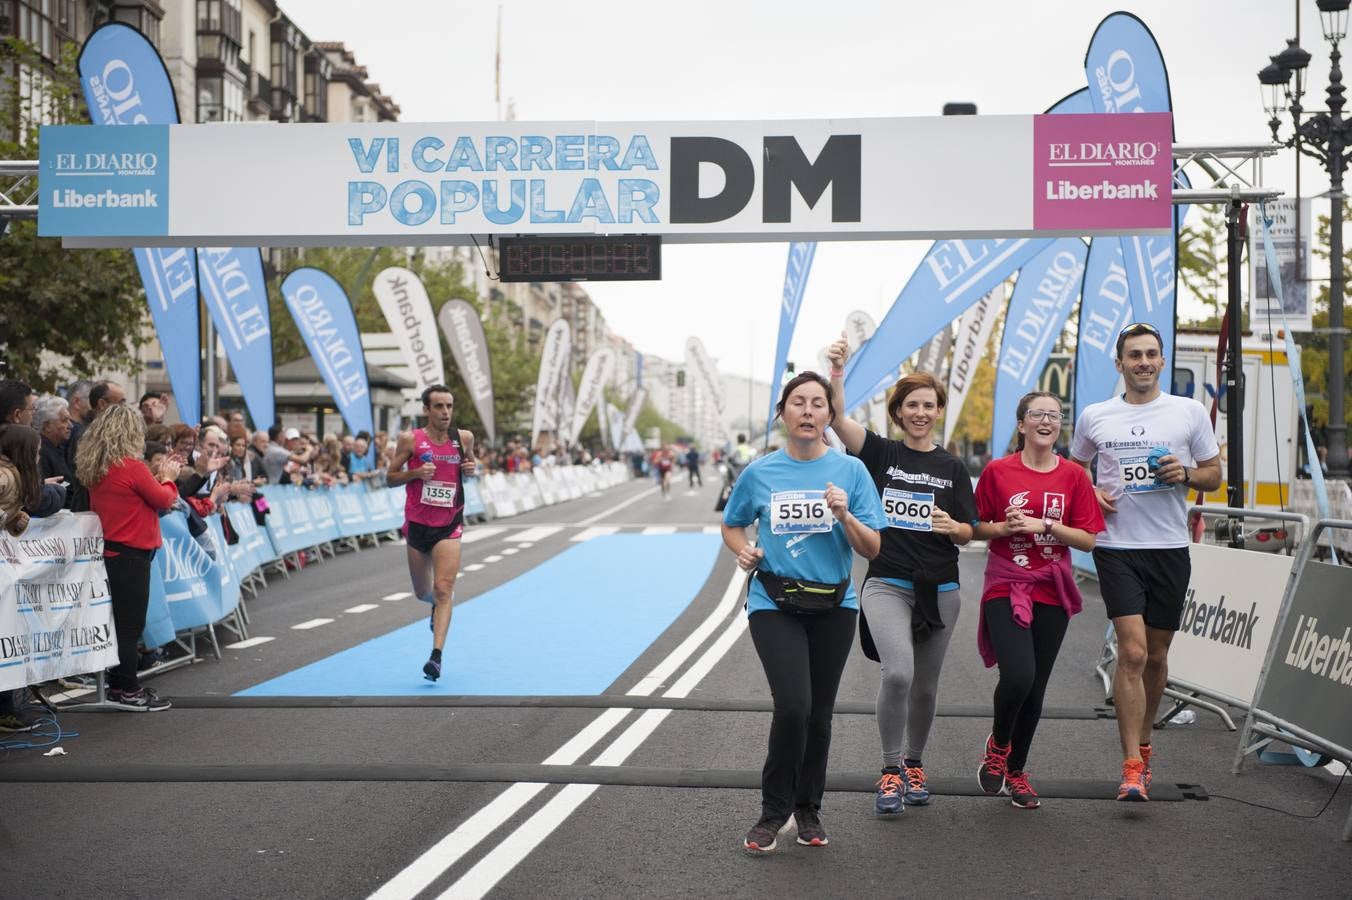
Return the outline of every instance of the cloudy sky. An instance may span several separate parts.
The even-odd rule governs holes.
[[[1268,140],[1255,72],[1295,34],[1295,0],[1027,0],[1017,3],[973,0],[809,3],[796,0],[683,0],[679,2],[506,0],[502,5],[502,98],[522,121],[585,119],[694,121],[937,115],[946,101],[973,101],[984,114],[1034,114],[1086,84],[1082,60],[1099,20],[1120,8],[1134,12],[1153,30],[1170,72],[1178,142],[1228,146]],[[417,0],[283,0],[282,7],[313,40],[342,40],[400,107],[402,121],[491,121],[500,115],[493,96],[497,4]],[[661,282],[588,284],[610,325],[646,352],[680,360],[687,336],[700,335],[722,370],[769,379],[787,251],[783,243],[666,246]],[[851,309],[864,309],[880,320],[928,247],[928,242],[836,242],[819,245],[790,358],[809,366]],[[1301,5],[1301,43],[1315,57],[1310,71],[1321,98],[1327,72],[1327,52],[1313,0]],[[1265,182],[1289,191],[1294,181],[1294,161],[1287,153],[1268,163]],[[1327,177],[1307,160],[1301,175],[1305,195],[1327,189]]]

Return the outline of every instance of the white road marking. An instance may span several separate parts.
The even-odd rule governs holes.
[[[547,785],[535,783],[518,783],[511,786],[415,860],[371,896],[371,900],[412,900],[503,824],[515,817]],[[718,604],[700,625],[627,694],[635,696],[648,696],[693,655],[700,645],[737,606],[746,574],[737,570]],[[609,708],[545,760],[545,764],[569,765],[574,763],[628,715],[628,709]],[[739,618],[745,628],[745,616]]]
[[[519,548],[513,548],[510,547],[502,549],[501,554],[505,556],[513,555],[519,552]]]
[[[440,895],[439,900],[477,900],[487,894],[597,790],[600,785],[570,784],[510,834]],[[747,616],[737,615],[720,636],[663,696],[674,698],[686,697],[738,640],[747,627]],[[671,710],[660,709],[646,711],[615,738],[591,765],[599,766],[619,766],[645,741],[670,714]],[[732,579],[740,592],[741,572]]]
[[[331,618],[317,618],[291,626],[292,630],[308,630],[331,623],[335,620]]]
[[[495,554],[484,557],[483,562],[486,563],[495,563],[502,560],[503,556]]]
[[[95,688],[77,688],[70,690],[61,692],[47,696],[47,700],[54,704],[58,704],[90,694],[94,692]]]
[[[687,489],[683,494],[684,496],[689,497],[698,495],[699,491],[692,489]]]
[[[507,536],[506,540],[518,543],[523,542],[537,542],[549,537],[562,530],[561,526],[551,526],[543,525],[530,528],[512,535]]]
[[[651,487],[635,496],[628,499],[602,512],[582,520],[573,524],[583,527],[589,526],[655,493],[660,489],[656,487]]]
[[[534,542],[523,542],[519,544],[519,549],[528,549],[534,546]]]
[[[472,572],[480,570],[486,567],[481,563],[473,563],[475,564],[470,564],[463,567],[463,572]]]
[[[619,531],[619,526],[593,526],[587,528],[570,538],[571,542],[580,542],[590,540],[594,538],[613,534]]]
[[[702,529],[704,534],[721,535],[721,526],[717,525],[712,526],[706,526]]]
[[[383,596],[381,599],[384,601],[398,601],[413,596],[411,592],[396,592],[391,594]]]
[[[231,644],[224,645],[224,649],[239,650],[246,649],[266,643],[274,640],[274,637],[260,636],[239,641]]]
[[[379,604],[360,604],[358,605],[344,610],[345,613],[357,614],[362,613],[379,608]]]
[[[660,535],[673,534],[677,531],[675,526],[648,526],[643,529],[642,534],[649,535]]]
[[[508,530],[507,526],[474,526],[464,531],[460,540],[462,544],[469,544],[495,536]]]

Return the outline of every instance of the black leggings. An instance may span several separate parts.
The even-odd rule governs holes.
[[[1010,771],[1022,771],[1026,763],[1029,749],[1040,719],[1045,691],[1068,624],[1068,616],[1062,607],[1033,602],[1033,619],[1029,628],[1022,628],[1013,621],[1010,599],[994,598],[983,604],[982,614],[998,659],[999,680],[994,693],[994,713],[993,736],[997,744],[1012,744],[1007,766]]]
[[[118,647],[119,663],[108,671],[107,687],[124,691],[133,691],[139,688],[138,669],[140,638],[145,626],[147,612],[152,560],[151,551],[127,549],[114,556],[105,556],[105,564]]]
[[[750,632],[767,677],[773,698],[773,715],[762,779],[762,815],[785,819],[799,806],[819,810],[824,789],[836,691],[854,639],[857,610],[838,608],[825,614],[800,616],[774,610],[754,612],[749,618]]]

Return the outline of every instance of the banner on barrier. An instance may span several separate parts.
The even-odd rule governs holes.
[[[1352,748],[1352,628],[1352,568],[1308,560],[1305,564],[1276,644],[1274,658],[1254,707],[1266,714],[1296,725],[1343,748]]]
[[[103,559],[103,541],[101,525],[96,515],[62,512],[49,518],[33,519],[19,538],[0,532],[0,690],[9,690],[70,675],[99,671],[119,661],[107,580]]]
[[[228,558],[213,545],[213,551],[223,558],[213,559],[207,549],[190,534],[184,513],[171,512],[159,518],[163,543],[155,558],[162,575],[166,600],[176,632],[215,623],[233,611],[239,600],[238,586],[221,567],[228,566]],[[210,516],[208,534],[212,534],[212,525],[219,529],[218,517]],[[225,547],[222,539],[219,547]]]
[[[1280,609],[1293,561],[1293,557],[1194,543],[1189,548],[1191,559],[1191,576],[1184,607],[1181,629],[1175,634],[1169,661],[1169,677],[1222,697],[1243,708],[1253,697]]]

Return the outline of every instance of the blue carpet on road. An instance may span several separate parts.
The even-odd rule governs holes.
[[[645,535],[616,533],[577,544],[515,579],[456,607],[444,654],[442,680],[432,684],[420,673],[432,643],[426,619],[240,692],[242,696],[382,696],[423,694],[478,695],[573,695],[601,693],[613,683],[683,611],[706,583],[721,545],[720,536],[700,534]]]

